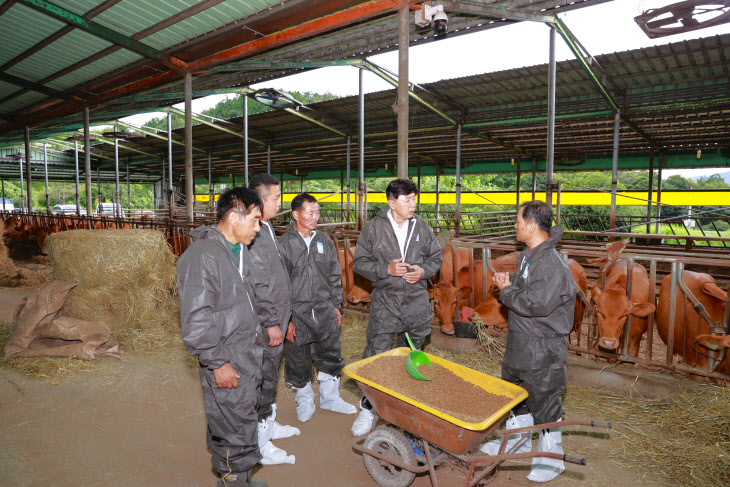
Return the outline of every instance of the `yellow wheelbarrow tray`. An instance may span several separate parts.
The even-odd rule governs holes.
[[[359,371],[365,365],[386,356],[407,357],[410,350],[406,348],[398,348],[349,364],[343,370],[344,374],[354,379],[372,405],[376,416],[393,426],[381,426],[353,440],[353,448],[362,453],[366,468],[375,481],[382,486],[403,487],[410,485],[416,473],[429,472],[433,486],[438,487],[434,468],[444,462],[454,463],[457,459],[468,464],[465,486],[473,486],[495,469],[502,461],[540,456],[561,459],[568,462],[585,465],[586,460],[575,456],[533,452],[516,454],[505,450],[508,434],[523,431],[536,431],[547,427],[558,426],[581,425],[610,428],[610,423],[594,421],[572,420],[507,431],[497,429],[510,410],[528,397],[527,391],[516,385],[435,356],[427,354],[431,361],[449,370],[462,379],[493,394],[506,396],[510,399],[508,403],[488,417],[477,423],[468,423],[360,376]],[[492,433],[503,437],[499,455],[463,455],[481,445]],[[396,427],[422,441],[423,455],[415,454],[412,443]],[[431,445],[443,450],[433,457]]]

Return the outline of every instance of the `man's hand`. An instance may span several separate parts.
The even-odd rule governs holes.
[[[493,274],[493,281],[497,287],[501,290],[505,287],[511,285],[509,273],[503,272],[498,272]]]
[[[290,321],[287,331],[286,336],[286,340],[291,341],[289,342],[294,343],[296,335],[296,332],[294,323]]]
[[[406,273],[403,277],[408,283],[412,284],[416,283],[422,279],[425,274],[425,270],[418,265],[414,265],[410,267],[411,271]]]
[[[278,325],[274,325],[266,328],[269,337],[269,341],[268,346],[275,347],[279,345],[283,342],[283,333]]]
[[[342,317],[341,313],[339,309],[335,307],[335,311],[337,319],[337,322],[338,326],[341,326]]]
[[[401,262],[403,258],[399,258],[391,261],[391,262],[388,266],[387,271],[389,275],[396,277],[403,277],[408,271],[409,265],[405,263]]]
[[[236,372],[234,368],[229,364],[231,363],[227,363],[219,368],[213,370],[214,377],[216,384],[219,388],[236,388],[238,385],[238,380],[240,377]]]

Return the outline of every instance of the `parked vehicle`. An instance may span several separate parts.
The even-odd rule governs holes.
[[[60,205],[61,204],[51,207],[51,214],[67,214],[72,215],[77,214],[77,209],[75,204],[73,205],[66,204]],[[83,216],[87,215],[85,208],[80,208],[80,212],[79,214]]]
[[[99,203],[96,209],[96,216],[102,216],[115,217],[118,215],[124,218],[126,215],[124,208],[121,207],[121,205],[113,203]]]
[[[15,209],[12,198],[0,198],[0,210],[5,211],[14,211]]]

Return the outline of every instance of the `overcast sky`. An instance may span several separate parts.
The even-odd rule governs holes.
[[[424,83],[547,63],[549,27],[540,23],[522,22],[516,24],[411,47],[409,51],[409,77],[412,82]],[[730,23],[711,28],[650,40],[638,27],[633,19],[647,9],[661,7],[674,3],[679,0],[615,0],[601,5],[579,9],[559,16],[591,55],[597,55],[646,47],[730,32]],[[250,86],[256,88],[270,87],[291,91],[329,92],[341,96],[357,95],[358,89],[358,69],[350,67],[328,67]],[[372,62],[397,72],[398,52],[394,51],[369,57]],[[392,88],[374,74],[365,72],[364,87],[366,93]],[[214,106],[227,95],[219,95],[193,100],[193,111],[198,112]],[[573,55],[558,35],[556,42],[556,61],[569,60]],[[680,172],[687,177],[718,173],[713,169],[664,171],[665,177]],[[137,126],[163,113],[152,113],[122,119]],[[182,104],[175,106],[183,109]]]

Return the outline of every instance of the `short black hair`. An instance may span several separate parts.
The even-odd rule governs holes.
[[[551,205],[539,200],[523,202],[520,207],[523,211],[522,216],[523,220],[529,220],[537,223],[540,229],[548,232],[552,226],[552,220],[553,214]]]
[[[311,195],[307,193],[303,193],[294,197],[291,203],[291,211],[299,211],[305,202],[313,203],[317,203],[317,200]]]
[[[408,179],[395,179],[389,183],[386,189],[386,193],[387,199],[397,199],[400,195],[418,194],[418,188],[416,184],[412,181]]]
[[[263,213],[263,203],[257,192],[251,189],[243,187],[235,187],[228,190],[221,195],[217,203],[216,214],[218,222],[222,222],[230,210],[235,210],[240,212],[245,216],[251,212],[254,206],[259,208]]]
[[[259,173],[252,177],[249,184],[249,188],[258,192],[262,196],[268,195],[268,186],[279,186],[279,180],[274,176],[267,173]]]

